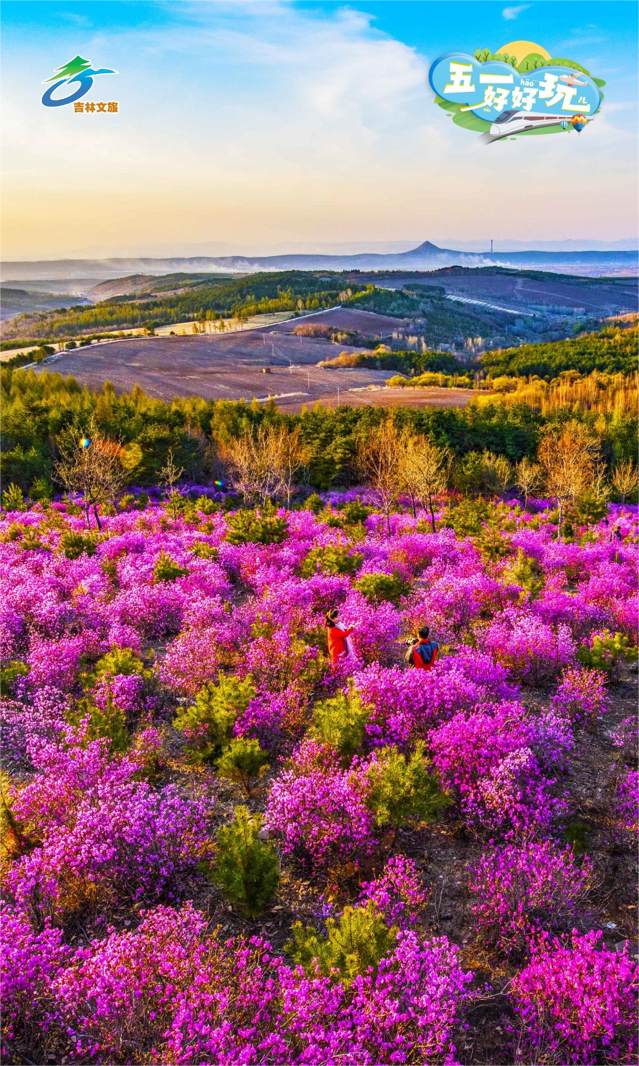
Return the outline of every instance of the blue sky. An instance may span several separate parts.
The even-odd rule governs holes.
[[[3,257],[44,258],[81,254],[190,254],[234,248],[257,250],[433,240],[442,243],[491,237],[526,241],[580,238],[617,241],[637,234],[637,8],[633,0],[546,0],[525,5],[488,0],[373,0],[369,2],[288,3],[283,0],[146,3],[6,0],[2,8],[5,128],[3,162]],[[575,59],[606,82],[603,111],[583,134],[523,139],[485,147],[473,133],[457,128],[434,103],[426,78],[429,63],[443,52],[497,48],[518,38],[538,42],[554,55]],[[118,100],[119,114],[76,114],[71,107],[43,108],[41,83],[76,53],[119,73],[97,79],[87,100]]]

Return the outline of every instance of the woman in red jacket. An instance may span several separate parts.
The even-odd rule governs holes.
[[[345,628],[339,622],[339,613],[338,609],[332,609],[327,613],[326,618],[328,654],[334,666],[338,661],[347,657],[350,651],[350,642],[348,638],[353,631],[353,628]]]

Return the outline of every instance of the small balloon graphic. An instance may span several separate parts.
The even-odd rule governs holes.
[[[577,132],[581,132],[588,122],[585,116],[581,114],[577,114],[572,117],[570,121],[572,126]]]
[[[84,449],[88,449],[90,445],[90,439],[87,437],[82,437],[79,441],[80,446]]]

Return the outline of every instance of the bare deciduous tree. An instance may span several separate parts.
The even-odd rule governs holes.
[[[160,483],[166,487],[173,518],[176,519],[178,512],[177,507],[179,499],[179,495],[176,491],[176,486],[180,480],[184,473],[184,467],[178,467],[174,458],[173,449],[169,448],[165,464],[160,471],[159,476]]]
[[[450,472],[451,456],[447,450],[439,448],[436,444],[424,437],[406,438],[402,456],[402,473],[404,483],[409,491],[429,510],[432,530],[436,532],[435,515],[435,502],[437,497],[447,489]]]
[[[511,464],[505,456],[497,455],[492,465],[492,478],[497,489],[501,495],[505,495],[512,482],[512,478],[513,474]]]
[[[387,530],[390,535],[390,514],[397,499],[402,481],[402,439],[393,420],[389,418],[371,431],[366,439],[361,442],[358,451],[358,464],[361,471],[377,494],[380,502],[380,507],[386,518]]]
[[[546,488],[550,495],[556,499],[558,508],[558,537],[562,536],[563,515],[566,503],[575,500],[592,486],[597,471],[598,446],[582,423],[574,421],[564,424],[560,433],[550,432],[543,437],[539,447],[538,459],[545,476]]]
[[[631,459],[629,458],[620,462],[615,466],[612,477],[612,484],[615,490],[620,497],[622,503],[626,501],[626,498],[636,492],[639,485],[639,481],[637,468]]]
[[[516,466],[515,475],[515,485],[522,491],[524,498],[524,506],[527,507],[529,496],[540,486],[541,480],[541,467],[524,456]]]
[[[54,468],[55,479],[68,492],[82,494],[87,523],[90,527],[90,514],[92,509],[96,520],[97,528],[102,529],[98,509],[100,503],[113,503],[126,484],[128,473],[124,448],[120,442],[102,437],[92,422],[85,438],[89,441],[88,447],[81,447],[76,429],[70,428],[57,439],[59,457]]]
[[[303,442],[299,425],[292,430],[283,425],[273,432],[273,445],[272,449],[276,472],[279,479],[279,490],[286,498],[287,509],[290,509],[291,497],[297,477],[302,469],[308,464],[310,456],[310,449]]]
[[[231,480],[235,488],[247,498],[266,504],[274,496],[284,496],[289,507],[296,477],[308,461],[309,451],[302,441],[300,427],[290,430],[286,426],[262,425],[255,431],[249,430],[240,437],[227,443],[225,447],[225,455],[231,470]]]

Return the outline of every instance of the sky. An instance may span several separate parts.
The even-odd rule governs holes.
[[[410,247],[427,240],[450,247],[462,242],[520,240],[534,248],[536,242],[575,239],[612,242],[637,237],[638,59],[637,4],[632,0],[545,0],[516,4],[479,0],[368,0],[354,3],[221,0],[138,2],[134,0],[5,0],[2,6],[3,128],[1,226],[3,260],[87,256],[255,253],[302,250]],[[606,82],[602,111],[582,133],[525,138],[484,145],[476,133],[457,127],[435,102],[426,77],[431,62],[444,52],[498,48],[519,39],[535,41],[554,55],[572,59]],[[43,107],[45,80],[77,54],[118,74],[97,76],[85,101],[116,101],[118,113],[77,113],[72,106]]]

